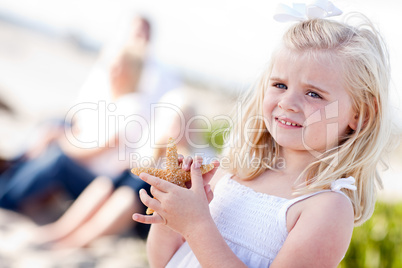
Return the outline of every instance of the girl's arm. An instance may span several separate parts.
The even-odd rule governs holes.
[[[230,268],[247,267],[233,252],[227,244],[217,228],[211,217],[202,223],[196,225],[191,231],[185,235],[185,238],[202,267],[211,267],[222,268],[226,267]]]
[[[150,267],[153,268],[161,267],[165,267],[174,254],[180,247],[184,242],[183,237],[178,233],[166,226],[161,224],[152,224],[147,239],[147,253]]]
[[[327,192],[307,199],[295,205],[300,209],[300,213],[296,222],[289,233],[287,238],[283,246],[271,266],[272,268],[279,267],[337,267],[347,251],[352,236],[354,221],[354,215],[352,206],[350,201],[341,194],[333,192]]]

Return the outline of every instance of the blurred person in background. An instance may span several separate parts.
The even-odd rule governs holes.
[[[120,148],[119,142],[120,134],[113,135],[113,123],[105,127],[106,122],[101,122],[99,115],[101,107],[105,113],[103,120],[107,120],[114,117],[114,124],[116,124],[119,116],[129,117],[133,115],[140,115],[145,123],[150,121],[150,105],[155,102],[164,94],[179,84],[179,79],[172,73],[152,58],[149,52],[149,47],[151,32],[151,24],[145,17],[137,16],[131,19],[130,30],[124,33],[123,42],[119,42],[120,48],[123,43],[125,47],[123,54],[135,58],[139,72],[117,70],[116,64],[111,68],[111,57],[126,60],[118,51],[116,44],[107,45],[103,51],[99,61],[83,86],[76,105],[68,112],[79,107],[83,108],[76,113],[71,130],[65,127],[64,123],[55,127],[46,128],[45,134],[30,147],[18,163],[2,175],[0,191],[0,207],[26,212],[33,207],[33,203],[43,197],[55,192],[55,188],[62,188],[67,191],[70,197],[74,199],[92,182],[95,177],[102,175],[115,179],[121,172],[129,167],[127,161],[110,161],[110,157],[128,159],[129,151],[120,150],[120,154],[126,154],[117,156],[116,148]],[[130,132],[125,129],[118,129],[123,131],[124,141],[130,144],[141,132],[144,139],[147,135],[146,124],[140,124],[143,129],[139,129],[140,125],[136,124],[137,130]],[[97,140],[97,147],[92,149],[78,148],[71,143],[71,137],[77,140],[90,143]],[[134,92],[137,99],[132,100],[124,95],[130,91]],[[143,149],[145,155],[147,151],[151,144],[144,144]],[[70,132],[70,139],[66,139],[66,132]],[[131,126],[137,123],[123,121]],[[102,127],[108,133],[100,133]],[[130,72],[137,78],[129,77]],[[124,83],[132,83],[130,88]],[[120,32],[120,37],[114,39],[122,39]]]
[[[134,17],[128,39],[123,42],[125,47],[116,54],[116,46],[106,46],[98,62],[84,84],[77,102],[68,113],[72,120],[71,128],[65,128],[64,124],[50,124],[51,128],[45,128],[44,134],[24,155],[22,162],[8,170],[2,177],[0,191],[0,207],[18,211],[31,215],[44,207],[40,199],[57,194],[61,190],[68,193],[68,197],[76,200],[58,220],[40,227],[32,232],[32,236],[27,240],[46,247],[60,248],[84,247],[101,236],[121,233],[131,230],[135,224],[137,234],[144,237],[149,229],[147,225],[133,223],[130,216],[135,212],[142,212],[145,208],[138,198],[138,192],[141,187],[148,190],[149,186],[130,173],[129,166],[130,153],[135,152],[141,155],[151,155],[151,141],[139,148],[129,148],[135,141],[148,138],[147,124],[142,124],[136,119],[141,117],[143,122],[150,123],[151,104],[156,103],[162,95],[180,85],[179,78],[153,58],[149,52],[150,32],[150,22],[143,17]],[[97,140],[95,148],[83,148],[74,144],[74,140],[85,145]],[[123,126],[118,119],[123,116]],[[102,121],[100,115],[102,109],[104,113]],[[70,132],[70,138],[65,136]],[[102,129],[107,132],[101,134]]]
[[[156,103],[166,93],[173,89],[179,88],[181,84],[180,78],[168,67],[155,58],[152,48],[152,31],[151,22],[144,16],[140,15],[136,15],[127,19],[123,18],[120,26],[115,36],[111,40],[102,50],[99,59],[93,68],[87,79],[82,86],[78,99],[78,103],[87,101],[110,99],[110,92],[108,88],[108,71],[110,64],[116,57],[122,47],[127,47],[141,55],[143,62],[143,69],[141,78],[138,87],[138,91],[145,94],[149,103]]]
[[[29,206],[38,199],[59,189],[66,190],[72,198],[76,198],[97,176],[102,175],[110,177],[116,186],[120,185],[123,178],[128,177],[134,182],[135,180],[127,170],[129,166],[129,154],[133,149],[126,146],[127,136],[138,140],[147,136],[147,129],[139,129],[137,122],[125,120],[133,115],[144,115],[147,108],[144,104],[145,97],[136,90],[141,75],[142,65],[142,59],[127,47],[121,53],[110,69],[110,79],[111,101],[107,103],[108,111],[107,116],[99,113],[102,105],[106,107],[106,103],[84,103],[74,114],[71,132],[71,136],[59,135],[47,140],[48,144],[41,152],[37,152],[37,157],[28,156],[27,160],[22,161],[2,174],[0,181],[0,206],[4,208],[18,211]],[[124,121],[116,127],[117,117],[124,117]],[[83,146],[95,140],[96,146]],[[80,141],[80,147],[73,142]],[[116,118],[113,122],[106,119]],[[105,125],[102,130],[101,124]]]

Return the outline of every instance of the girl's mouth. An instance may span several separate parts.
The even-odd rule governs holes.
[[[284,119],[278,118],[276,116],[275,120],[279,123],[287,126],[298,127],[302,127],[302,125],[296,123],[288,119]]]

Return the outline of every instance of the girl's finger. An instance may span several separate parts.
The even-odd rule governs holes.
[[[183,163],[184,157],[182,154],[178,154],[178,163],[179,165]]]
[[[159,198],[161,198],[164,193],[165,192],[160,191],[160,190],[153,186],[151,186],[150,191],[153,197],[159,200],[162,200]]]
[[[187,156],[184,160],[183,162],[182,169],[184,169],[186,171],[190,171],[192,163],[193,163],[193,158],[191,156]]]
[[[144,189],[141,189],[139,192],[139,196],[141,201],[146,207],[150,208],[155,211],[159,209],[160,209],[161,204],[160,203],[156,198],[153,198],[150,196],[148,194]]]
[[[133,214],[132,218],[134,221],[146,224],[160,224],[160,223],[164,224],[166,223],[164,219],[156,213],[155,213],[152,215],[143,215],[138,213],[134,213],[136,214]]]
[[[191,188],[198,189],[204,189],[204,186],[202,174],[200,169],[202,162],[202,158],[198,156],[197,156],[193,162],[191,166]]]
[[[141,173],[139,176],[142,180],[153,186],[159,190],[163,192],[167,192],[171,188],[173,184],[154,176],[150,175],[146,173]]]

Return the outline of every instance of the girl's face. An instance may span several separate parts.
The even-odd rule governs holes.
[[[341,65],[335,59],[329,60],[322,56],[310,57],[303,53],[284,50],[279,53],[274,63],[273,68],[265,94],[263,106],[264,119],[268,130],[276,141],[282,148],[300,151],[311,151],[321,153],[338,145],[339,139],[357,126],[357,117],[352,107],[352,100],[343,85]]]

